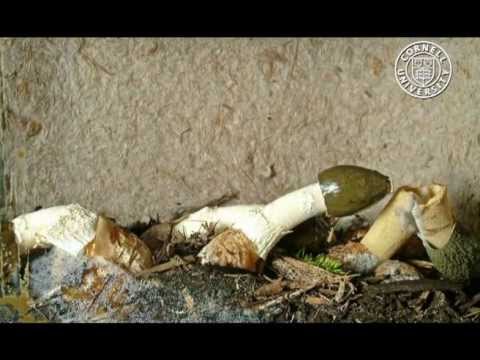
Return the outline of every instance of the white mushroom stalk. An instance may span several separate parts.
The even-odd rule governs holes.
[[[293,228],[308,219],[326,212],[326,204],[319,183],[315,183],[285,195],[266,205],[243,205],[211,208],[206,207],[190,215],[174,227],[174,231],[188,238],[199,233],[205,233],[213,227],[215,235],[227,229],[232,229],[240,231],[255,244],[256,251],[261,258],[265,259],[270,251],[284,235],[288,234]],[[200,256],[205,255],[208,251],[208,246],[202,250]]]
[[[233,227],[238,220],[245,218],[256,212],[260,211],[265,206],[261,205],[233,205],[235,206],[215,207],[205,207],[189,215],[174,226],[173,230],[176,234],[188,239],[189,238],[195,235],[207,235],[211,233],[217,234],[229,228]]]
[[[73,204],[69,205],[52,207],[21,215],[12,220],[15,237],[21,255],[25,254],[35,249],[47,248],[53,245],[74,256],[81,252],[88,243],[94,239],[96,229],[97,215],[82,207],[78,204]]]
[[[377,257],[378,261],[381,261],[389,259],[402,248],[405,244],[417,231],[415,220],[412,215],[412,210],[416,202],[415,200],[416,196],[414,192],[409,188],[402,187],[398,189],[379,215],[366,234],[361,241],[361,244],[365,246],[370,252]]]

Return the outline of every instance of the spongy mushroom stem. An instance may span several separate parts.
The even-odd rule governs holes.
[[[287,194],[266,205],[241,205],[222,207],[206,207],[192,214],[174,226],[174,232],[188,238],[196,234],[205,234],[211,231],[217,234],[227,229],[235,229],[243,232],[253,243],[260,257],[265,258],[273,247],[277,244],[280,239],[296,226],[308,219],[326,212],[326,207],[319,183],[315,183]]]
[[[367,249],[381,261],[389,259],[401,248],[403,247],[410,237],[416,233],[417,229],[414,219],[411,212],[416,203],[415,199],[416,197],[413,188],[403,187],[398,189],[374,222],[367,233],[363,238],[361,242]]]
[[[216,207],[205,207],[189,215],[184,219],[179,222],[173,227],[173,231],[178,235],[182,236],[188,239],[194,235],[208,235],[211,231],[215,234],[219,233],[229,228],[233,227],[237,223],[262,209],[264,205],[232,205],[234,206]]]
[[[71,204],[69,205],[52,207],[26,214],[21,215],[12,220],[16,241],[22,255],[27,253],[37,248],[47,248],[53,245],[60,248],[71,255],[75,256],[82,251],[86,244],[90,242],[95,236],[95,230],[97,219],[96,214],[82,207],[78,204]]]
[[[326,212],[326,207],[320,186],[317,182],[287,194],[262,207],[250,212],[243,217],[239,217],[231,227],[217,236],[204,247],[198,255],[202,264],[210,264],[244,269],[250,271],[257,271],[259,266],[267,257],[269,253],[282,237],[288,233],[297,225],[313,217]]]
[[[266,259],[269,253],[282,237],[289,233],[293,228],[311,218],[322,214],[327,211],[324,199],[319,183],[314,183],[298,190],[289,193],[281,197],[266,205],[255,213],[250,216],[240,220],[232,228],[240,230],[254,243],[258,254],[262,259]]]

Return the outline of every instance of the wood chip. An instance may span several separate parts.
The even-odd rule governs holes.
[[[339,284],[350,279],[350,276],[346,275],[340,275],[331,273],[321,268],[291,257],[285,256],[277,256],[272,261],[271,266],[275,272],[285,279],[300,283],[307,284],[318,283],[326,285]]]
[[[194,302],[193,298],[187,288],[184,288],[182,291],[186,305],[188,311],[192,311],[194,307]]]
[[[425,302],[428,298],[430,294],[431,291],[430,290],[426,290],[422,292],[418,299],[419,302]]]
[[[340,303],[344,296],[345,290],[345,283],[344,281],[339,284],[339,287],[335,296],[335,298],[334,298],[337,303]]]
[[[281,279],[283,278],[279,278],[275,280],[274,280],[270,283],[264,285],[255,291],[255,296],[258,297],[267,297],[279,294],[283,291],[285,284],[285,282]]]
[[[327,297],[323,296],[307,296],[305,300],[305,301],[307,304],[315,306],[329,304],[330,302],[330,301]]]
[[[431,290],[426,290],[421,293],[421,294],[416,300],[414,303],[415,305],[414,309],[418,312],[420,312],[424,307],[427,301],[430,294],[431,294]]]

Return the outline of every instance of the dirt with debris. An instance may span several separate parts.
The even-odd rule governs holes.
[[[276,322],[366,323],[371,322],[474,322],[479,320],[480,312],[475,303],[472,289],[467,289],[467,293],[454,286],[437,290],[434,285],[422,283],[422,280],[410,280],[403,290],[382,289],[380,285],[361,278],[352,278],[353,292],[335,299],[338,292],[320,288],[313,288],[302,293],[296,297],[291,295],[299,291],[288,286],[288,281],[274,280],[273,270],[266,268],[269,276],[242,273],[216,268],[202,266],[197,263],[176,267],[164,272],[151,274],[147,279],[134,279],[120,269],[108,264],[100,264],[90,259],[78,259],[65,267],[65,275],[55,284],[40,284],[37,271],[44,271],[50,259],[59,262],[59,254],[43,254],[43,259],[39,258],[32,261],[32,280],[29,293],[36,295],[36,300],[46,296],[46,301],[33,308],[32,315],[36,316],[34,321],[67,322]],[[90,269],[96,269],[101,266],[111,277],[109,284],[104,283],[94,294],[76,294],[67,291],[82,283],[81,274]],[[0,308],[1,322],[23,321],[13,306],[4,303]],[[112,304],[112,294],[116,291],[104,289],[118,281],[127,283],[120,292],[124,292],[124,299],[117,305]],[[47,294],[55,289],[60,283],[62,291],[55,295]]]
[[[195,257],[199,248],[186,246],[145,273],[134,276],[119,267],[101,259],[82,256],[72,257],[56,247],[31,256],[23,289],[20,294],[0,298],[0,322],[145,322],[300,322],[343,323],[394,322],[396,323],[433,322],[463,323],[480,321],[480,285],[475,283],[466,287],[443,280],[437,272],[427,266],[427,261],[416,261],[418,276],[412,277],[410,273],[404,274],[395,281],[379,276],[352,276],[348,274],[334,274],[310,264],[286,251],[276,250],[271,254],[262,274],[258,274],[200,265]],[[337,233],[337,237],[350,241],[353,235]],[[137,228],[134,232],[141,233],[146,228]],[[411,265],[398,268],[410,270]]]

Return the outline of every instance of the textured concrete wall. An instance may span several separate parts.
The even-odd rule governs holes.
[[[451,198],[460,216],[469,224],[476,224],[480,210],[480,189],[478,184],[480,165],[479,89],[480,81],[478,59],[480,39],[432,39],[446,49],[452,60],[453,74],[451,84],[443,94],[430,100],[418,100],[404,93],[396,83],[393,72],[395,59],[401,49],[415,39],[349,39],[3,39],[1,43],[1,81],[2,113],[6,123],[2,130],[6,174],[8,178],[9,198],[14,204],[16,213],[31,211],[34,207],[77,202],[96,211],[104,211],[126,224],[147,216],[165,215],[182,206],[196,206],[230,191],[239,191],[239,202],[264,202],[314,181],[319,170],[336,164],[347,163],[372,167],[392,176],[395,185],[437,181],[449,184]]]

